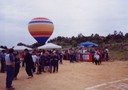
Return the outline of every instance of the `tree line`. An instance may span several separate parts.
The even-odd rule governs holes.
[[[72,47],[77,47],[79,43],[80,44],[82,42],[90,41],[96,43],[100,45],[98,46],[102,46],[110,44],[127,44],[128,42],[128,33],[124,34],[122,33],[124,32],[119,31],[118,33],[116,30],[111,34],[106,35],[108,36],[100,36],[100,35],[96,33],[97,34],[91,34],[90,36],[86,36],[81,33],[77,35],[79,36],[74,37],[76,36],[69,37],[59,36],[49,40],[48,42],[54,43],[60,45],[65,48]]]

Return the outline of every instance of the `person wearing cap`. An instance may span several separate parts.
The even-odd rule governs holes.
[[[15,70],[15,59],[13,54],[14,50],[13,49],[9,49],[7,54],[5,55],[6,69],[6,73],[7,71],[6,75],[7,73],[6,78],[6,89],[9,90],[14,90],[13,85],[12,87],[12,82],[14,78]]]

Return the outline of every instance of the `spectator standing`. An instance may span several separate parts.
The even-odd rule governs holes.
[[[20,61],[19,52],[17,50],[14,54],[15,58],[15,70],[14,79],[17,80],[17,76],[19,72],[20,68]]]
[[[75,60],[74,55],[74,50],[71,48],[69,51],[70,63],[74,63],[74,58]]]
[[[34,64],[33,71],[34,73],[36,71],[36,67],[38,56],[37,58],[36,52],[32,52],[32,59]]]
[[[5,50],[1,50],[3,51],[0,53],[0,57],[1,61],[0,59],[1,63],[1,68],[0,72],[3,73],[5,73],[6,66],[5,61]]]
[[[34,65],[31,54],[30,54],[28,49],[25,49],[24,52],[25,53],[24,60],[26,64],[26,65],[25,69],[28,75],[28,79],[33,77],[32,68],[33,70]]]
[[[53,62],[53,73],[56,72],[58,72],[59,65],[58,61],[59,63],[59,56],[56,54],[58,53],[54,53],[53,59],[54,57]]]
[[[41,71],[45,72],[44,69],[44,56],[45,58],[44,53],[43,51],[40,55],[39,61],[39,65],[37,73],[38,72],[40,74],[43,72]]]
[[[6,86],[7,90],[14,90],[13,85],[12,87],[12,82],[14,78],[15,70],[15,59],[13,54],[14,50],[13,49],[9,49],[8,54],[7,53],[5,57],[6,67],[7,74],[6,77]]]

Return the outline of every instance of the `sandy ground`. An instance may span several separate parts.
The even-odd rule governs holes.
[[[18,76],[18,80],[14,80],[13,82],[13,86],[14,86],[16,90],[128,90],[128,61],[121,61],[107,62],[103,62],[102,65],[95,65],[90,62],[68,63],[70,62],[68,61],[64,61],[59,67],[59,72],[50,74],[49,72],[43,73],[40,75],[38,75],[34,73],[34,77],[30,79],[27,79],[27,75],[24,68],[22,67],[20,68],[20,72]],[[6,74],[0,73],[0,90],[5,90],[5,82]]]

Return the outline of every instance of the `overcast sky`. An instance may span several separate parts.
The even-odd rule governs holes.
[[[128,32],[128,0],[0,0],[0,45],[6,45],[10,47],[16,45],[18,44],[16,43],[22,42],[28,44],[32,44],[36,42],[36,40],[29,34],[28,29],[28,22],[32,19],[36,17],[45,17],[50,19],[54,24],[54,31],[50,39],[52,39],[58,36],[63,36],[67,37],[76,36],[81,33],[86,36],[88,36],[92,34],[92,33],[96,33],[102,36],[106,36],[110,33],[112,34],[114,30],[121,31],[125,34],[126,33]]]

